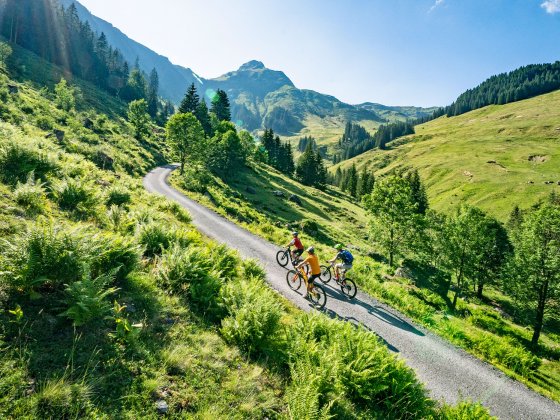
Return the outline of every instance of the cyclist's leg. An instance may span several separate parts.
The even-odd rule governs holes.
[[[341,263],[337,264],[335,266],[336,279],[340,279],[341,269],[342,269],[344,265]]]
[[[342,265],[341,274],[341,279],[342,281],[345,280],[346,276],[346,274],[352,267],[352,265],[348,264],[340,264]]]
[[[313,289],[314,282],[315,280],[320,278],[320,274],[315,274],[317,275],[311,275],[308,280],[307,285],[307,290],[309,294]]]

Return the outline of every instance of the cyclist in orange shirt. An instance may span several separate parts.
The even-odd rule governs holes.
[[[315,254],[314,246],[307,248],[308,256],[303,262],[296,266],[296,269],[299,269],[306,264],[310,266],[311,270],[311,274],[308,279],[307,284],[307,292],[306,299],[313,288],[313,284],[316,279],[320,278],[321,274],[321,270],[318,257]]]

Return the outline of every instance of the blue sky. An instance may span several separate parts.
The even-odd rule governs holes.
[[[477,85],[491,75],[512,70],[522,65],[560,60],[560,0],[220,0],[79,0],[93,13],[110,22],[131,37],[159,53],[207,78],[216,77],[252,59],[263,61],[267,67],[285,72],[299,88],[311,89],[333,95],[348,103],[377,102],[389,105],[412,105],[425,106],[450,104],[461,92]]]

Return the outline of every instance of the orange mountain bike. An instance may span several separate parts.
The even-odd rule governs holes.
[[[288,271],[286,278],[287,283],[291,289],[297,291],[301,286],[303,281],[305,285],[307,291],[308,280],[308,276],[306,272],[301,268],[297,270],[293,269]],[[309,296],[309,299],[315,308],[322,309],[326,305],[327,297],[324,289],[319,285],[314,282],[308,296]]]

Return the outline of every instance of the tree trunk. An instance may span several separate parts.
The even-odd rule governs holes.
[[[390,267],[393,267],[394,248],[394,231],[392,228],[390,231],[390,240],[389,259],[389,263]]]
[[[477,297],[480,299],[482,299],[483,295],[483,289],[484,285],[481,281],[477,286]]]
[[[539,294],[537,310],[533,336],[531,341],[532,347],[537,347],[541,332],[543,324],[544,315],[545,307],[548,291],[548,279],[543,284],[539,291]]]
[[[185,161],[183,160],[181,160],[180,171],[180,175],[183,175],[184,171]]]
[[[458,274],[457,279],[457,289],[455,292],[452,304],[453,310],[457,309],[456,308],[456,305],[461,288],[462,278],[463,273],[462,269],[462,265],[461,268]]]

